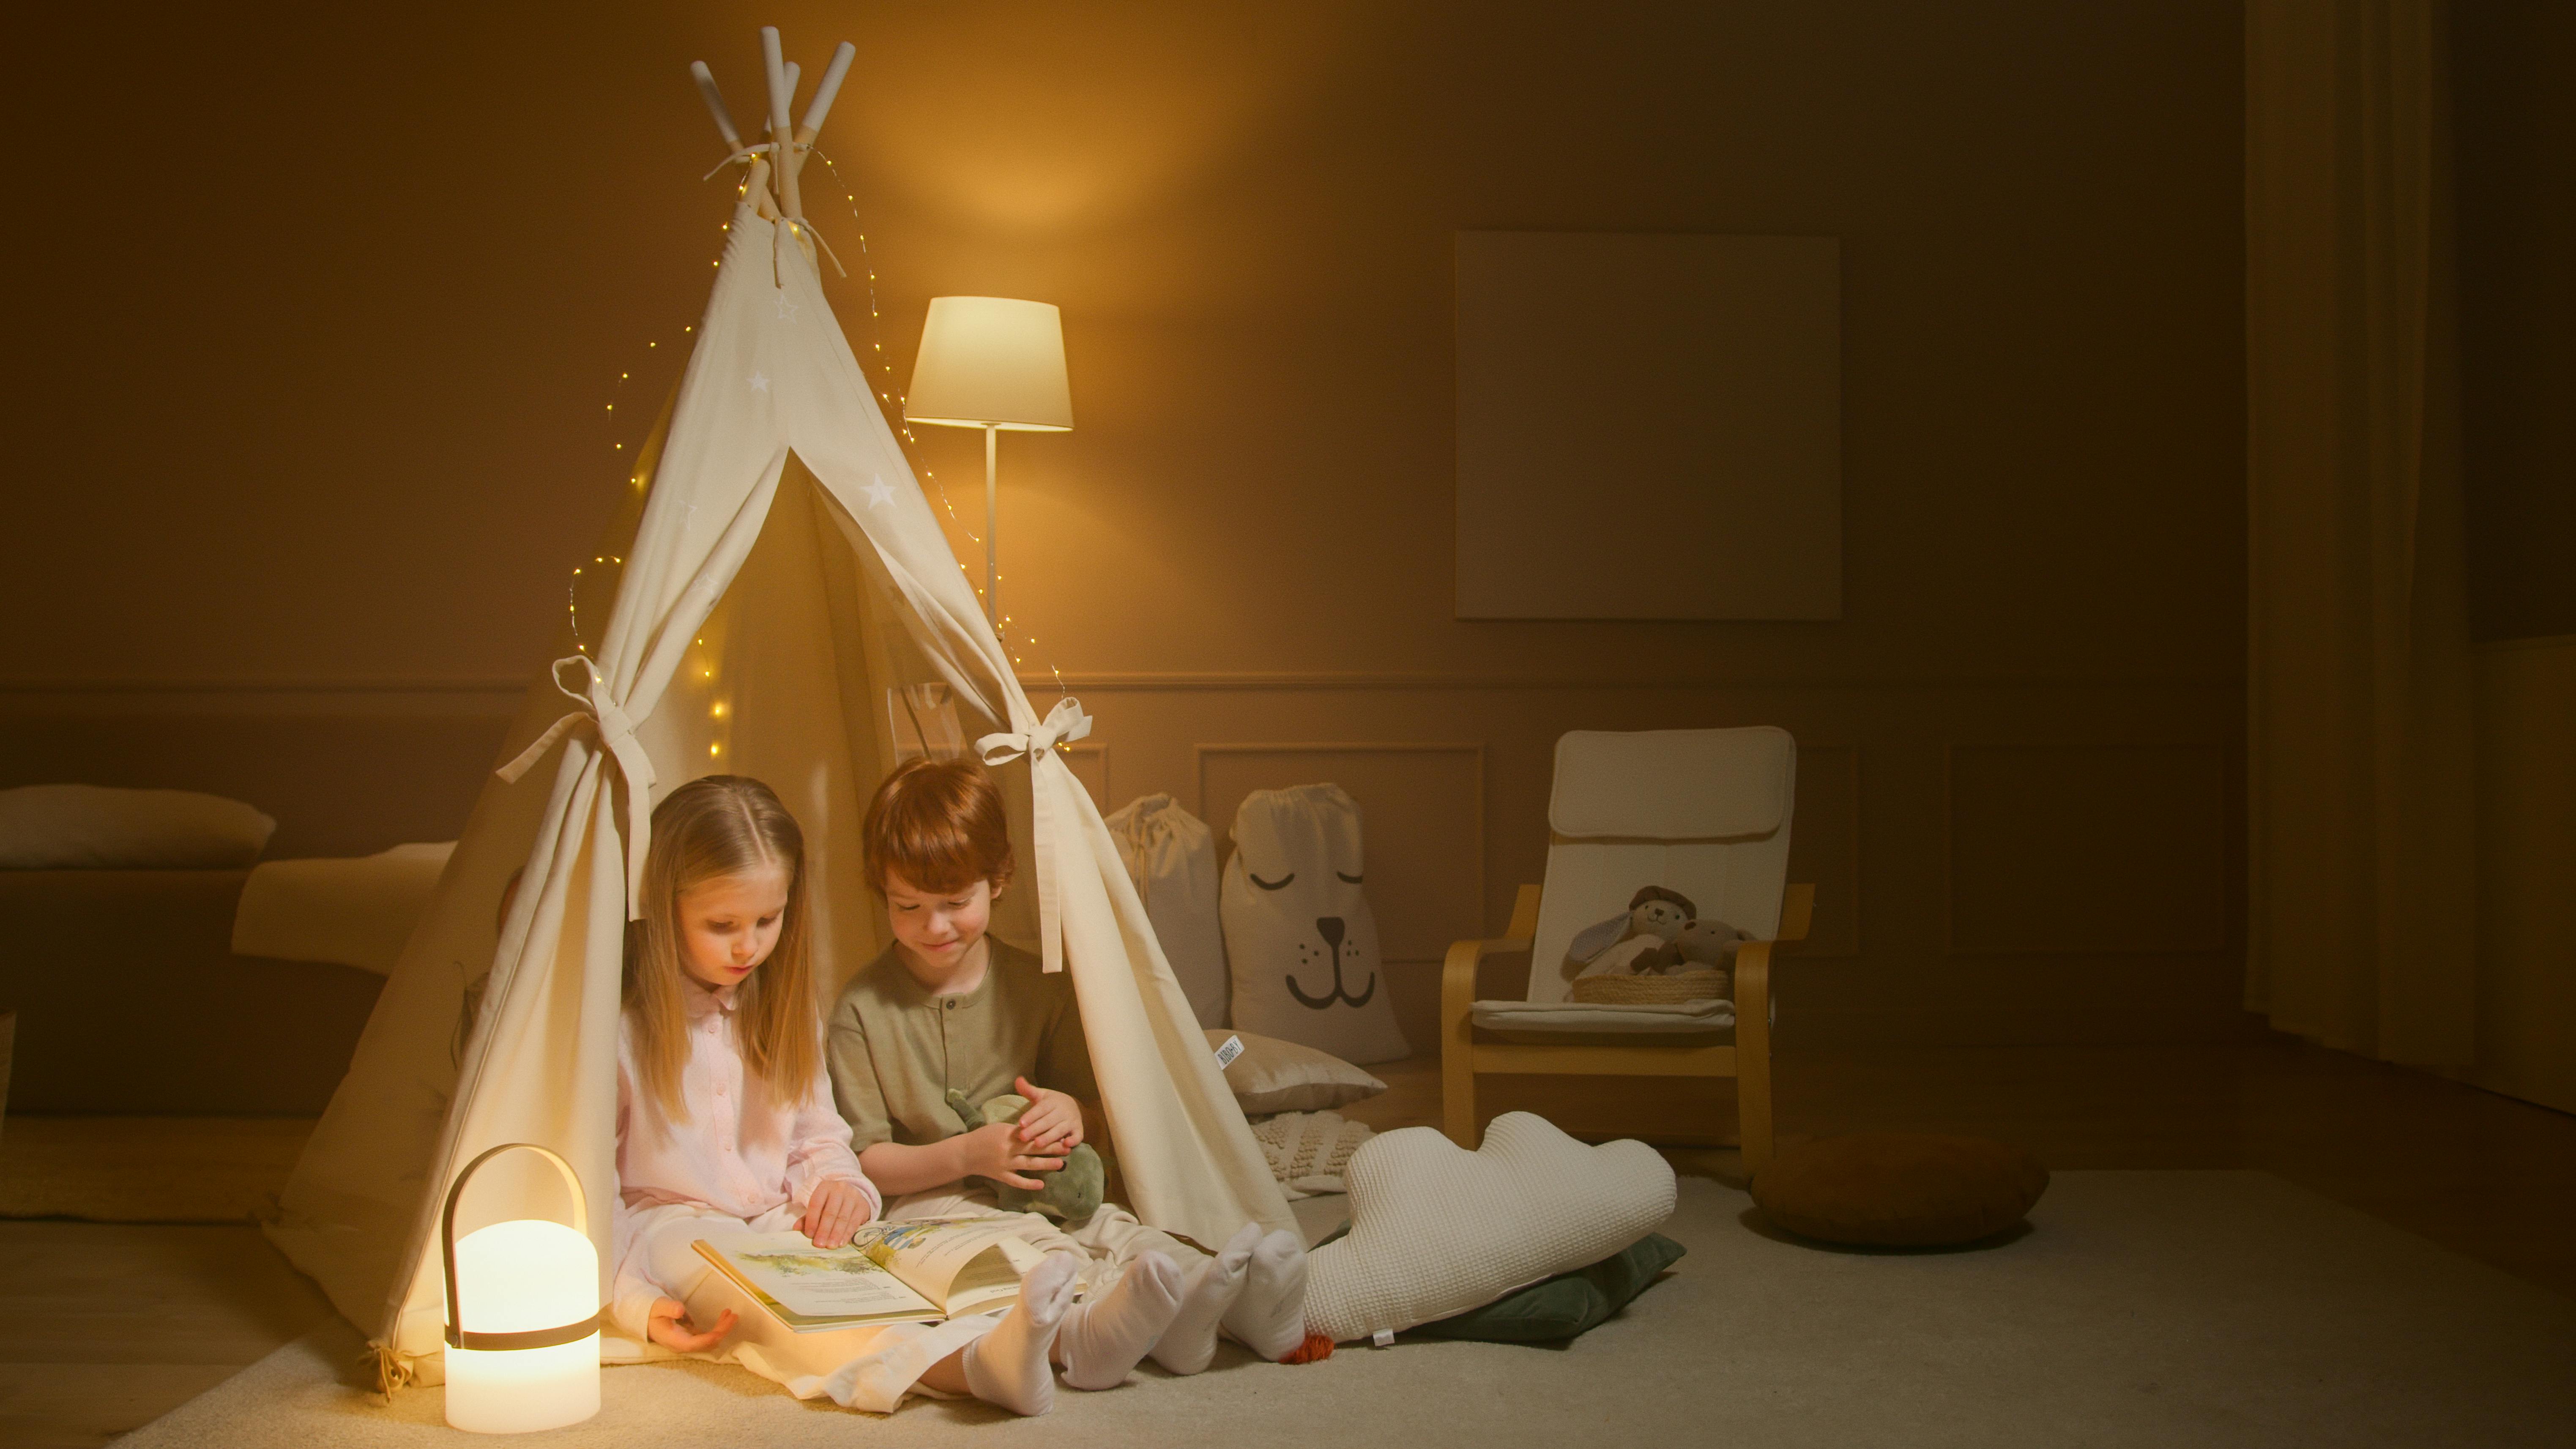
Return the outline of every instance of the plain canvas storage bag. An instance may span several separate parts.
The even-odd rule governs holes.
[[[1104,821],[1141,898],[1166,959],[1203,1029],[1226,1026],[1228,982],[1219,912],[1219,873],[1212,831],[1165,793],[1138,797]]]
[[[1253,793],[1240,806],[1231,834],[1236,848],[1225,870],[1222,892],[1222,921],[1232,987],[1233,1027],[1313,1047],[1359,1065],[1399,1059],[1410,1054],[1384,985],[1374,918],[1364,891],[1362,814],[1358,803],[1337,785],[1319,784]]]

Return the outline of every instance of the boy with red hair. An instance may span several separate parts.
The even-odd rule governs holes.
[[[836,1100],[865,1173],[889,1195],[888,1218],[1002,1214],[988,1182],[1035,1190],[1099,1124],[1098,1092],[1068,973],[1045,974],[1035,957],[987,934],[992,903],[1009,885],[1015,864],[1002,800],[990,777],[972,760],[913,760],[898,768],[878,789],[863,823],[864,870],[885,901],[895,942],[851,980],[828,1019],[827,1057]],[[1103,1204],[1089,1220],[1063,1228],[1027,1213],[1026,1237],[1044,1250],[1072,1247],[1125,1271],[1108,1295],[1068,1316],[1057,1340],[1068,1383],[1078,1388],[1110,1388],[1147,1352],[1172,1373],[1195,1374],[1209,1363],[1219,1326],[1269,1360],[1283,1359],[1302,1343],[1305,1258],[1296,1235],[1248,1226],[1211,1258],[1109,1204]],[[952,1089],[974,1104],[1014,1091],[1032,1103],[1018,1121],[964,1130],[946,1101]]]

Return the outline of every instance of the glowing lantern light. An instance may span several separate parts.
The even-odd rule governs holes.
[[[446,1201],[441,1223],[448,1311],[445,1364],[447,1422],[455,1428],[481,1433],[518,1433],[563,1427],[592,1418],[600,1407],[598,1257],[587,1233],[586,1206],[578,1178],[565,1158],[537,1144],[511,1143],[483,1152],[460,1174]],[[469,1180],[490,1158],[514,1150],[535,1151],[557,1167],[572,1195],[574,1224],[517,1218],[487,1226],[458,1241],[454,1227],[455,1210]]]

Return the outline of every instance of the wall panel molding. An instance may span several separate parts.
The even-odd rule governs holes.
[[[1861,930],[1861,839],[1865,810],[1861,795],[1859,747],[1847,742],[1801,740],[1798,745],[1799,793],[1791,847],[1791,881],[1815,884],[1819,895],[1808,941],[1795,947],[1793,954],[1800,960],[1850,960],[1864,955]],[[1827,802],[1821,810],[1810,810],[1820,792]],[[1820,827],[1826,843],[1813,843]]]
[[[1018,680],[1033,698],[1061,689],[1104,693],[1228,691],[1411,691],[1534,690],[1642,692],[1788,690],[1840,693],[1898,690],[2044,689],[2055,691],[2126,689],[2242,691],[2242,676],[2023,676],[1959,677],[1899,676],[1825,679],[1787,676],[1746,676],[1708,679],[1592,679],[1556,676],[1466,675],[1425,672],[1264,671],[1067,672],[1060,675],[1022,675]]]
[[[1485,843],[1487,777],[1485,744],[1481,741],[1361,741],[1357,742],[1201,743],[1193,745],[1194,812],[1207,822],[1222,843],[1232,825],[1231,809],[1221,821],[1209,815],[1208,771],[1211,760],[1251,756],[1326,757],[1338,755],[1456,755],[1467,759],[1471,782],[1471,815],[1458,828],[1464,854],[1471,861],[1474,916],[1459,932],[1459,939],[1480,933],[1490,901]],[[1390,948],[1387,958],[1391,963],[1440,959],[1437,953],[1398,954]],[[1372,894],[1372,906],[1381,912],[1382,936],[1384,902]],[[1370,839],[1380,839],[1380,831],[1370,828]],[[1378,855],[1380,847],[1372,844],[1371,855]],[[1367,803],[1356,789],[1353,794]]]
[[[1223,860],[1235,808],[1249,791],[1323,781],[1340,784],[1362,804],[1367,855],[1367,894],[1378,925],[1381,959],[1399,1025],[1418,1051],[1437,1043],[1438,965],[1452,941],[1484,935],[1488,924],[1487,745],[1482,741],[1364,741],[1201,742],[1190,747],[1194,809],[1218,836]]]
[[[1072,774],[1091,794],[1096,807],[1106,814],[1114,809],[1109,763],[1109,745],[1101,742],[1082,742],[1058,746]]]

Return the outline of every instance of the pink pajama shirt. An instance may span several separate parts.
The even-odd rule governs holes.
[[[990,1328],[993,1320],[981,1316],[938,1325],[899,1325],[800,1335],[789,1332],[709,1266],[691,1247],[710,1218],[730,1219],[766,1233],[793,1227],[819,1185],[835,1178],[856,1182],[868,1199],[868,1220],[882,1215],[883,1197],[863,1174],[820,1067],[796,1102],[774,1103],[751,1081],[734,1040],[734,988],[712,990],[686,989],[688,1051],[680,1082],[689,1120],[674,1123],[644,1087],[633,1056],[631,1026],[621,1028],[616,1126],[620,1191],[614,1228],[611,1315],[618,1332],[645,1345],[651,1306],[662,1297],[684,1302],[696,1327],[706,1328],[725,1307],[735,1307],[741,1323],[713,1357],[741,1362],[806,1398],[822,1393],[850,1407],[889,1413],[923,1370]]]

